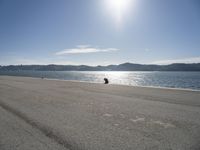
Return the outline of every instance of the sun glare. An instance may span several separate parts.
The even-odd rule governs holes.
[[[104,0],[104,2],[106,6],[107,10],[112,17],[114,18],[117,23],[117,24],[121,24],[123,22],[123,18],[127,15],[130,9],[130,5],[131,6],[133,0]]]

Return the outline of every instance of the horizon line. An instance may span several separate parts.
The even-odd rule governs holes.
[[[188,64],[186,65],[191,64],[200,64],[200,62],[188,63],[175,63],[163,64],[159,64],[145,63],[147,64],[143,63],[135,63],[129,62],[126,62],[118,64],[100,65],[93,65],[95,66],[91,65],[77,64],[56,64],[54,63],[50,64],[52,63],[46,64],[18,64],[2,65],[0,64],[1,67],[10,66],[38,66],[36,65],[41,66],[48,66],[52,65],[63,66],[85,66],[96,67],[100,66],[105,67],[103,66],[117,65],[128,64],[143,65],[151,65],[164,66],[176,64]]]

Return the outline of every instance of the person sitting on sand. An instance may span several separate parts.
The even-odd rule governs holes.
[[[104,84],[108,84],[109,82],[107,78],[104,78],[104,82],[105,80]]]

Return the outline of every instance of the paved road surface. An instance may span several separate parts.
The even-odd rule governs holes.
[[[76,150],[166,150],[200,150],[200,92],[194,91],[178,90],[125,86],[96,84],[75,82],[37,79],[31,78],[0,76],[0,149],[3,150],[49,150],[61,150],[65,149]]]

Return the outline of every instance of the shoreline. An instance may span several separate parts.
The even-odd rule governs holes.
[[[200,90],[196,89],[182,88],[165,87],[157,86],[150,86],[134,85],[119,84],[115,84],[111,83],[108,85],[120,86],[131,87],[146,88],[160,89],[167,90],[173,90],[184,91],[199,92],[200,92]],[[76,80],[68,80],[62,79],[46,78],[44,76],[43,80],[53,80],[58,81],[73,82],[84,83],[99,84],[105,84],[102,82],[103,83],[97,82]],[[42,77],[36,77],[22,76],[6,75],[0,75],[1,78],[1,76],[4,77],[2,76],[7,77],[18,77],[29,78],[38,79],[42,79]]]

